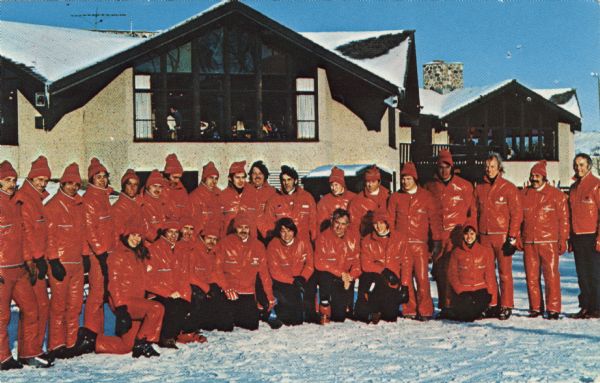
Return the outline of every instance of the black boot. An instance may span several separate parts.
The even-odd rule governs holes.
[[[501,320],[505,320],[509,319],[512,313],[512,309],[510,308],[502,308],[499,314],[498,319]]]
[[[542,315],[541,311],[537,311],[533,310],[535,311],[530,311],[529,315],[527,316],[530,318],[536,318],[540,316],[541,315]]]
[[[152,347],[151,343],[147,342],[145,338],[143,339],[135,339],[134,346],[132,352],[132,357],[137,358],[141,356],[147,357],[147,358],[155,356],[160,356],[160,354]]]
[[[559,313],[557,312],[549,311],[547,314],[547,318],[545,319],[552,320],[558,320],[559,318]]]
[[[20,369],[24,368],[23,367],[22,363],[16,360],[12,357],[10,357],[10,358],[0,364],[0,370]]]
[[[75,356],[74,351],[74,347],[72,348],[68,348],[65,346],[61,346],[47,353],[47,357],[46,359],[53,363],[55,359],[69,359],[74,357]]]
[[[19,358],[19,362],[23,364],[21,365],[26,365],[38,368],[48,368],[54,365],[42,355],[40,355],[40,356],[28,358]]]
[[[73,349],[74,355],[77,356],[89,353],[94,353],[95,349],[97,334],[85,327],[80,327],[78,331],[77,341]]]
[[[588,310],[584,308],[582,308],[579,312],[572,314],[568,314],[567,317],[573,319],[587,319],[588,315]]]
[[[176,344],[176,340],[173,338],[168,338],[164,339],[161,339],[158,344],[160,348],[165,348],[178,349],[177,345]]]

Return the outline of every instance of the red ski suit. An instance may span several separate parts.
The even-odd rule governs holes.
[[[348,273],[355,279],[359,277],[361,273],[360,260],[360,245],[357,233],[348,230],[343,238],[339,238],[330,227],[320,234],[315,244],[314,265],[316,270],[328,272],[341,279],[342,273]]]
[[[41,354],[42,350],[38,340],[38,313],[35,295],[28,278],[28,274],[23,267],[24,263],[22,248],[22,220],[14,198],[0,190],[0,275],[4,281],[0,286],[0,363],[12,358],[10,349],[8,329],[11,315],[11,300],[14,300],[20,309],[19,332],[19,357],[24,358],[33,357]]]
[[[196,232],[201,233],[209,222],[213,222],[222,219],[222,215],[219,197],[221,192],[219,188],[215,186],[211,191],[205,184],[201,183],[189,196],[190,203],[192,210],[195,223]],[[217,222],[220,228],[221,227],[219,222]]]
[[[543,273],[545,284],[546,310],[559,313],[561,309],[560,274],[559,269],[559,256],[567,250],[566,244],[569,234],[569,214],[566,195],[550,185],[546,184],[539,190],[528,188],[522,191],[523,216],[522,235],[526,276],[530,307],[531,311],[541,311],[540,276],[540,265]]]
[[[231,223],[240,212],[245,212],[251,216],[254,223],[253,232],[257,229],[257,223],[260,216],[260,204],[256,190],[252,185],[247,184],[243,189],[242,193],[238,193],[232,186],[227,187],[219,196],[219,206],[220,204],[223,220],[223,231],[220,236],[224,238],[230,228]]]
[[[380,274],[386,268],[393,272],[400,280],[401,285],[412,288],[412,259],[407,251],[407,243],[398,232],[391,232],[389,237],[387,236],[381,237],[374,232],[366,236],[361,241],[361,245],[360,260],[362,272],[368,272]]]
[[[26,262],[35,259],[45,259],[47,240],[47,220],[44,211],[43,201],[49,194],[45,190],[42,194],[34,188],[27,178],[15,196],[16,201],[20,206],[21,215],[23,224],[23,257]],[[38,311],[38,328],[37,339],[40,349],[42,348],[46,332],[49,312],[49,300],[46,279],[36,281],[33,289],[36,299]],[[21,336],[25,334],[18,334]]]
[[[386,209],[389,196],[389,190],[381,185],[378,190],[377,194],[371,194],[366,190],[356,195],[354,199],[349,204],[348,210],[351,218],[351,228],[360,232],[366,232],[362,229],[367,229],[373,222],[362,222],[368,212],[373,212],[379,209]]]
[[[285,284],[292,284],[294,281],[294,277],[301,276],[307,281],[312,276],[314,269],[314,264],[312,247],[307,240],[296,237],[290,244],[284,244],[280,239],[276,238],[271,241],[267,249],[267,256],[269,269],[272,279]]]
[[[82,253],[90,248],[86,241],[85,222],[82,197],[77,194],[73,197],[68,196],[60,189],[45,206],[45,213],[48,220],[48,243],[46,256],[49,260],[59,259],[66,271],[66,275],[63,281],[57,281],[49,271],[49,278],[51,289],[49,324],[48,350],[54,350],[60,346],[73,347],[76,341],[79,327],[79,318],[83,302],[83,296],[84,274],[82,262]]]
[[[145,226],[147,230],[145,237],[146,240],[150,242],[157,240],[158,232],[162,227],[164,222],[166,222],[166,208],[164,204],[162,196],[155,198],[148,193],[144,192],[142,195],[142,210]]]
[[[181,298],[189,302],[191,301],[191,289],[189,282],[188,268],[186,263],[187,258],[184,252],[185,247],[181,247],[179,242],[175,244],[170,242],[163,236],[148,246],[150,253],[150,259],[146,262],[148,265],[148,277],[151,282],[147,287],[148,291],[165,298],[169,298],[173,294],[177,292]]]
[[[132,328],[120,337],[98,334],[96,342],[96,353],[125,354],[131,352],[136,339],[145,339],[150,342],[158,343],[164,314],[164,308],[160,303],[145,299],[145,292],[150,289],[151,280],[149,280],[147,273],[147,266],[145,262],[137,258],[132,250],[119,243],[117,248],[108,260],[109,272],[109,283],[110,301],[112,309],[125,305],[132,320]]]
[[[142,196],[138,195],[133,199],[121,192],[118,199],[111,207],[111,213],[114,225],[115,240],[117,244],[121,235],[126,231],[126,226],[129,221],[131,225],[131,221],[134,217],[136,218],[136,227],[138,222],[142,227],[144,222],[142,206]]]
[[[278,192],[275,188],[265,182],[260,188],[255,188],[258,205],[259,214],[264,214],[268,200],[274,196]],[[248,185],[251,186],[253,185]]]
[[[422,317],[431,317],[433,313],[433,302],[431,297],[428,270],[428,266],[430,255],[428,248],[428,242],[429,230],[433,240],[442,240],[442,232],[441,216],[438,203],[429,192],[421,187],[417,187],[416,193],[398,192],[391,195],[388,205],[388,213],[392,222],[390,226],[390,230],[400,232],[406,239],[408,243],[408,253],[412,255],[412,274],[417,284],[417,294],[409,294],[409,302],[403,306],[403,315],[417,315],[417,310]],[[409,286],[409,293],[411,288],[414,290],[414,286]]]
[[[184,216],[188,216],[192,214],[191,204],[189,198],[187,191],[180,181],[175,187],[164,185],[161,197],[165,203],[166,213],[167,218],[179,220]]]
[[[205,293],[208,293],[211,283],[216,283],[215,275],[216,265],[216,253],[208,249],[202,241],[192,241],[188,242],[181,242],[180,244],[186,248],[188,260],[189,280],[189,284],[197,286],[202,289]]]
[[[274,230],[276,221],[284,217],[291,218],[297,226],[298,232],[297,236],[302,238],[315,240],[318,232],[317,223],[317,211],[316,204],[312,195],[300,187],[296,187],[295,191],[291,194],[276,193],[267,203],[265,213],[261,222],[261,232],[265,238],[269,230]]]
[[[317,204],[317,226],[320,231],[324,221],[329,221],[332,219],[332,215],[335,210],[339,208],[345,209],[347,210],[349,206],[351,201],[355,198],[356,194],[346,189],[341,195],[335,196],[331,193],[326,194],[321,198]]]
[[[475,190],[476,207],[479,214],[479,231],[481,235],[480,240],[481,244],[493,248],[497,263],[500,281],[500,306],[508,308],[514,307],[514,294],[512,270],[512,257],[503,255],[502,248],[507,236],[516,238],[518,236],[523,214],[520,193],[516,187],[499,174],[493,184],[484,176],[484,182],[478,185]]]
[[[571,187],[569,195],[569,202],[571,214],[571,229],[573,233],[578,235],[585,234],[596,234],[596,244],[600,243],[599,217],[600,203],[600,180],[590,172],[586,176],[576,181]]]

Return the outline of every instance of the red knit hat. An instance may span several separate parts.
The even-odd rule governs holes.
[[[546,162],[546,160],[542,160],[536,163],[535,163],[531,169],[530,174],[536,174],[544,176],[542,177],[547,177]]]
[[[401,176],[411,176],[416,180],[414,181],[418,180],[418,176],[416,168],[414,163],[412,162],[406,162],[403,166],[401,172]]]
[[[6,160],[0,164],[0,179],[6,178],[9,177],[17,177],[17,173],[10,162]]]
[[[386,209],[377,209],[373,214],[372,221],[373,223],[380,222],[384,222],[389,223],[389,216]]]
[[[203,166],[202,174],[201,179],[204,180],[209,177],[212,176],[219,176],[219,173],[217,169],[212,161],[210,161],[210,162]]]
[[[229,169],[229,175],[239,173],[246,173],[245,169],[246,161],[239,161],[241,162],[236,162],[232,163]]]
[[[31,179],[42,176],[51,179],[51,172],[48,163],[47,158],[41,155],[36,160],[32,162],[32,165],[29,173],[27,177]]]
[[[132,234],[138,234],[142,235],[146,232],[145,228],[143,224],[143,218],[139,216],[134,215],[129,217],[129,218],[125,223],[122,234],[127,235]]]
[[[167,218],[164,223],[163,221],[162,227],[165,231],[166,230],[172,229],[181,230],[181,226],[182,228],[180,221],[177,220],[173,218]]]
[[[220,237],[220,225],[215,221],[211,221],[211,222],[207,224],[204,228],[202,232],[203,236],[209,236],[207,235],[218,237]]]
[[[331,169],[331,173],[329,177],[329,183],[337,182],[337,183],[341,184],[344,188],[346,187],[345,180],[344,178],[345,174],[343,170],[335,166]]]
[[[234,226],[234,227],[238,227],[242,225],[244,225],[251,226],[252,222],[253,221],[251,215],[246,212],[241,212],[235,217]]]
[[[61,178],[60,179],[60,183],[70,182],[77,183],[81,184],[82,182],[80,175],[79,167],[77,163],[72,163],[66,167]]]
[[[368,169],[365,174],[365,181],[374,181],[381,180],[381,175],[379,169],[374,165]]]
[[[139,178],[133,169],[127,169],[124,175],[122,176],[121,181],[121,185],[122,185],[126,184],[129,179],[134,179],[138,181],[139,183]]]
[[[155,170],[152,170],[147,180],[146,181],[146,186],[158,184],[160,185],[164,185],[164,179],[160,173],[157,169],[153,169]]]
[[[166,158],[165,168],[164,169],[164,173],[171,174],[183,174],[184,171],[182,166],[180,162],[177,157],[177,155],[173,153],[170,153]]]
[[[446,163],[452,167],[454,166],[453,160],[451,152],[447,149],[441,149],[438,154],[438,160],[437,164],[440,165],[443,163]]]
[[[88,167],[88,179],[101,172],[109,173],[108,172],[107,170],[96,157],[95,157],[93,158],[92,158],[89,166]]]
[[[188,226],[196,227],[196,224],[194,220],[191,216],[185,215],[187,216],[183,216],[180,221],[181,227]]]

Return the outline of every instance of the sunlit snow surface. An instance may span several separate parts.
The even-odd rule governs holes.
[[[208,344],[181,345],[179,350],[162,350],[159,358],[134,360],[131,356],[89,355],[66,361],[57,361],[55,367],[45,370],[29,368],[0,373],[0,382],[78,382],[134,381],[139,382],[290,382],[361,381],[386,382],[390,381],[467,382],[600,382],[600,320],[577,320],[562,318],[558,321],[526,318],[528,305],[521,252],[514,257],[515,298],[517,308],[509,321],[486,320],[465,324],[441,321],[419,322],[401,319],[396,323],[381,323],[375,326],[352,322],[322,326],[310,325],[272,330],[263,324],[257,332],[236,329],[233,333],[207,333]],[[577,312],[577,285],[572,254],[561,257],[563,312]]]

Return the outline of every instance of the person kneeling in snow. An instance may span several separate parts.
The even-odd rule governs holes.
[[[373,232],[361,239],[361,252],[360,257],[362,273],[359,279],[358,295],[354,312],[355,318],[363,322],[376,324],[381,319],[392,322],[397,320],[400,304],[407,303],[409,296],[409,286],[412,286],[411,282],[412,258],[407,252],[406,243],[400,232],[390,232],[388,215],[386,209],[379,209],[373,214],[372,221]]]
[[[463,242],[461,246],[454,249],[451,254],[448,267],[448,279],[452,288],[457,296],[453,301],[452,307],[442,311],[439,318],[470,322],[480,318],[486,310],[497,305],[497,285],[495,277],[495,271],[494,256],[491,249],[483,246],[476,242],[477,234],[474,223],[467,223],[463,230]]]
[[[303,295],[306,282],[314,272],[312,247],[307,239],[297,237],[298,229],[291,218],[286,217],[278,220],[274,230],[275,237],[269,244],[267,251],[269,269],[273,282],[273,290],[278,303],[275,309],[278,319],[286,325],[298,325],[303,323],[303,316],[304,310]]]
[[[126,225],[114,252],[108,259],[109,291],[109,303],[116,317],[115,332],[117,336],[109,336],[96,333],[85,327],[80,328],[78,341],[75,347],[78,354],[94,352],[99,353],[125,354],[131,352],[134,358],[159,356],[151,344],[159,341],[164,312],[164,307],[159,303],[145,298],[145,292],[151,281],[147,274],[146,262],[150,258],[148,250],[143,243],[142,236],[145,231],[142,225],[138,225],[132,217]]]

